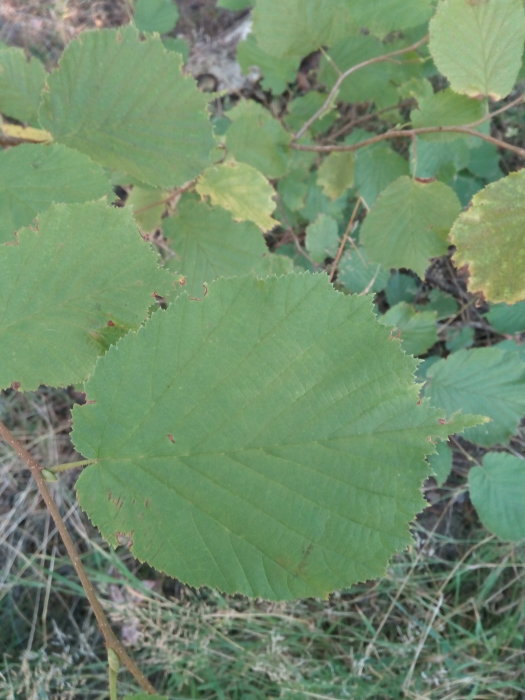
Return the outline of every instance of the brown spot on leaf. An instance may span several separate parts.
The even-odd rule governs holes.
[[[168,434],[167,436],[170,441],[170,442],[175,443],[176,441],[173,435],[174,434]]]
[[[17,381],[13,381],[11,384],[11,388],[15,391],[16,391],[20,388],[21,384],[21,383]]]
[[[115,533],[115,538],[118,544],[125,547],[130,548],[133,546],[133,531],[127,533],[119,531]]]

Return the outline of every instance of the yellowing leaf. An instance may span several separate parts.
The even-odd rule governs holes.
[[[469,270],[469,288],[473,291],[480,291],[492,302],[506,302],[512,304],[525,298],[525,169],[511,174],[487,186],[473,197],[471,206],[458,217],[450,233],[450,240],[457,248],[454,257],[457,266],[467,265]]]
[[[335,200],[354,184],[354,169],[355,157],[353,152],[334,152],[327,156],[319,168],[317,181],[325,193],[330,199]]]
[[[229,211],[236,221],[253,221],[263,232],[272,229],[278,222],[272,218],[271,214],[275,208],[273,197],[275,193],[270,183],[258,170],[247,164],[229,160],[221,164],[210,167],[202,174],[197,183],[196,190],[202,196],[209,196],[213,203]]]

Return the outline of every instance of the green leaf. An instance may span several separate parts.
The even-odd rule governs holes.
[[[485,527],[504,540],[517,541],[525,538],[525,510],[524,506],[525,480],[525,459],[506,453],[487,453],[483,459],[481,467],[473,467],[469,472],[469,481],[470,497]]]
[[[289,102],[287,106],[288,114],[284,117],[284,121],[287,127],[293,131],[298,131],[308,119],[324,105],[327,97],[325,93],[314,91],[310,92],[295,98]],[[319,118],[309,127],[308,131],[315,136],[327,130],[333,123],[338,115],[334,105],[332,105],[323,116]]]
[[[143,320],[152,301],[152,293],[168,289],[169,279],[167,273],[159,269],[154,252],[141,238],[128,211],[109,207],[101,202],[71,205],[55,205],[39,216],[36,231],[25,229],[18,233],[18,246],[2,246],[0,260],[0,346],[2,350],[2,363],[0,367],[0,387],[9,387],[13,382],[23,390],[34,390],[41,384],[64,386],[85,380],[106,344],[105,328],[116,326],[121,329],[137,327]]]
[[[270,178],[278,178],[284,175],[288,168],[288,158],[287,147],[291,138],[276,119],[272,116],[269,111],[254,101],[243,101],[227,113],[228,118],[233,121],[226,134],[226,144],[228,153],[236,160],[249,164]]]
[[[120,340],[100,361],[86,388],[90,404],[74,410],[74,444],[83,455],[99,461],[82,472],[77,485],[81,505],[113,546],[123,532],[131,537],[133,555],[193,586],[208,585],[227,591],[274,599],[326,595],[331,590],[380,575],[392,553],[410,542],[407,524],[423,504],[419,487],[428,470],[423,458],[432,448],[429,436],[444,438],[450,426],[440,425],[439,412],[418,403],[418,390],[412,379],[416,363],[388,340],[388,331],[376,323],[369,298],[336,293],[325,276],[306,273],[256,280],[250,277],[218,280],[201,302],[180,297],[165,311],[156,312],[144,327]]]
[[[385,289],[386,298],[389,305],[393,306],[402,301],[413,303],[420,289],[420,285],[417,279],[412,275],[400,272],[396,270],[392,272]]]
[[[330,11],[318,0],[282,0],[277,4],[272,0],[257,0],[254,12],[253,29],[258,45],[269,54],[277,57],[294,56],[302,57],[325,45],[330,45],[346,36],[353,30],[358,29],[351,19],[347,0],[331,0]]]
[[[455,316],[458,312],[459,307],[457,301],[450,295],[438,289],[431,289],[427,296],[428,299],[426,303],[416,304],[415,308],[419,311],[431,310],[437,312],[437,320],[442,320],[451,316]]]
[[[45,211],[54,202],[72,203],[98,199],[106,195],[111,195],[111,188],[106,174],[103,169],[84,155],[59,144],[45,145],[23,144],[0,153],[0,242],[9,240],[17,229],[30,223],[38,213]]]
[[[395,327],[399,333],[403,349],[408,353],[415,355],[422,355],[433,345],[438,342],[438,338],[436,328],[437,316],[437,312],[433,311],[425,311],[419,312],[414,310],[410,305],[405,302],[400,302],[387,311],[383,316],[379,317],[379,321],[385,325]]]
[[[485,113],[485,103],[471,98],[464,95],[460,95],[449,89],[446,89],[419,100],[419,108],[411,112],[412,124],[414,128],[437,126],[456,126],[467,125],[482,118]],[[459,133],[434,133],[420,137],[430,141],[448,142],[455,141],[459,138],[465,138]]]
[[[355,158],[353,152],[333,152],[326,157],[319,168],[317,180],[324,192],[330,199],[335,200],[354,185],[354,166]]]
[[[426,23],[432,14],[432,6],[430,0],[404,0],[400,2],[396,0],[381,0],[381,2],[370,2],[370,0],[352,0],[351,7],[352,18],[360,27],[368,29],[371,33],[383,37],[396,30],[406,30]]]
[[[264,90],[268,90],[277,95],[285,91],[288,85],[294,82],[300,61],[300,57],[295,56],[282,58],[273,56],[262,50],[258,45],[256,39],[253,35],[249,35],[246,39],[237,45],[237,58],[243,74],[248,74],[251,68],[255,67],[259,68],[262,74],[261,84]]]
[[[239,11],[253,6],[255,0],[217,0],[217,6],[233,11]]]
[[[512,305],[500,304],[493,305],[486,316],[490,324],[497,332],[505,334],[512,334],[525,332],[525,300]]]
[[[422,278],[431,258],[446,254],[448,247],[447,236],[449,229],[460,210],[460,204],[452,189],[440,182],[422,183],[403,176],[393,182],[380,194],[362,226],[360,240],[366,248],[371,259],[385,266],[398,268],[405,267],[412,269]]]
[[[391,79],[394,73],[394,68],[391,62],[383,61],[366,66],[347,77],[342,84],[337,97],[338,101],[351,103],[360,102],[374,102],[378,108],[389,106],[397,103],[398,99],[396,86]],[[327,57],[322,58],[318,77],[319,83],[330,89],[338,78],[340,74],[351,67],[370,59],[384,54],[391,50],[375,37],[368,35],[349,36],[333,46],[327,53]]]
[[[337,251],[339,244],[339,233],[337,221],[331,217],[325,214],[320,214],[313,223],[309,224],[306,228],[305,246],[311,258],[318,263],[323,263],[327,257],[334,257]]]
[[[457,172],[468,166],[471,150],[468,145],[469,137],[464,137],[448,142],[429,141],[426,137],[417,137],[410,145],[410,158],[412,165],[412,173],[416,178],[425,179],[435,179],[451,181],[455,178]]]
[[[454,260],[458,266],[468,265],[469,270],[469,288],[473,291],[481,291],[489,301],[512,303],[525,299],[525,229],[523,225],[525,218],[525,169],[513,173],[487,186],[473,197],[472,205],[458,217],[450,233],[451,242],[456,246]]]
[[[441,441],[436,448],[436,453],[430,455],[427,459],[431,468],[434,473],[438,486],[443,485],[447,479],[452,469],[453,463],[453,454],[450,447],[446,441]]]
[[[492,422],[468,429],[464,434],[464,438],[486,447],[498,444],[505,444],[516,431],[520,421],[525,412],[525,366],[517,353],[507,352],[496,347],[456,351],[445,360],[440,360],[430,367],[427,374],[429,382],[425,390],[432,404],[451,412],[459,410],[466,412],[478,413],[491,418]]]
[[[357,190],[368,208],[372,207],[377,197],[389,184],[400,176],[409,174],[409,166],[407,160],[399,155],[388,146],[381,144],[360,149],[356,153],[355,176],[355,182]]]
[[[130,26],[123,28],[83,32],[65,48],[58,68],[48,77],[48,91],[44,93],[40,114],[41,125],[51,132],[56,140],[83,152],[102,164],[150,185],[168,187],[181,185],[198,175],[209,163],[214,143],[206,109],[207,97],[199,91],[191,78],[182,75],[180,55],[164,49],[160,38],[152,36],[140,42],[137,30]]]
[[[147,232],[153,231],[160,226],[163,214],[166,208],[166,199],[168,196],[168,192],[157,188],[152,188],[140,186],[134,186],[127,198],[125,205],[131,207],[136,221],[142,231]]]
[[[147,693],[138,693],[140,694],[128,695],[123,700],[170,700],[166,696],[154,695]]]
[[[170,32],[175,27],[179,15],[178,8],[172,0],[137,0],[135,4],[134,19],[135,26],[142,32],[157,32],[161,34]]]
[[[209,196],[213,204],[220,206],[229,211],[236,221],[252,221],[263,231],[271,230],[278,222],[270,216],[276,206],[273,200],[274,190],[268,181],[258,170],[247,164],[230,160],[223,163],[209,168],[202,174],[197,183],[196,190],[202,196]]]
[[[438,6],[435,14],[430,23],[430,52],[439,71],[445,75],[454,91],[473,97],[486,96],[499,100],[509,94],[513,87],[520,69],[525,37],[525,15],[522,0],[443,0]]]
[[[218,207],[213,207],[192,197],[184,197],[178,204],[176,214],[164,220],[164,233],[176,254],[168,263],[169,268],[175,271],[180,278],[179,285],[191,296],[201,297],[203,293],[203,284],[224,276],[234,276],[246,274],[261,263],[262,258],[268,251],[260,231],[252,222],[236,223],[228,212]]]
[[[458,350],[471,347],[473,345],[475,338],[475,333],[473,328],[468,326],[449,326],[446,331],[446,340],[445,344],[446,348],[449,352],[455,352]]]
[[[35,58],[28,60],[22,48],[11,48],[0,49],[0,112],[7,116],[32,125],[37,124],[37,113],[40,100],[40,94],[44,86],[46,75],[45,70],[41,62]]]
[[[337,282],[341,284],[353,293],[374,292],[384,289],[387,283],[389,276],[388,272],[379,264],[370,262],[365,250],[361,245],[345,252],[338,267],[337,278]]]

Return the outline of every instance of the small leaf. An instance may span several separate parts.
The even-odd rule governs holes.
[[[353,152],[335,152],[328,155],[323,161],[318,170],[318,183],[322,188],[324,192],[330,199],[335,200],[354,185],[354,166],[355,158]]]
[[[399,333],[403,349],[408,353],[415,355],[422,355],[433,345],[438,342],[438,338],[436,329],[437,313],[434,311],[415,311],[410,305],[405,302],[400,302],[387,311],[383,316],[379,317],[379,321],[385,325],[395,327]]]
[[[256,102],[244,100],[226,114],[233,121],[226,134],[226,145],[228,152],[235,160],[249,164],[270,178],[279,178],[286,173],[288,166],[288,155],[287,148],[290,137],[277,120],[269,112]]]
[[[371,33],[382,37],[396,30],[406,30],[426,23],[432,14],[432,6],[430,0],[404,0],[400,2],[396,0],[381,0],[381,2],[370,2],[370,0],[352,0],[351,7],[352,18],[360,27],[368,29]]]
[[[128,211],[109,207],[101,202],[70,205],[54,205],[39,217],[36,230],[24,229],[18,233],[18,245],[2,246],[0,260],[0,346],[3,354],[0,369],[0,386],[6,388],[14,381],[25,391],[36,389],[41,384],[64,386],[85,380],[105,345],[101,333],[106,327],[135,328],[143,321],[152,302],[152,293],[168,289],[169,279],[166,272],[158,268],[154,252],[141,238]]]
[[[411,116],[413,127],[450,126],[456,126],[467,125],[484,117],[485,109],[484,101],[476,100],[466,96],[457,94],[452,89],[446,89],[419,100],[419,107],[411,112]],[[458,133],[431,133],[420,137],[430,141],[449,142],[465,137]]]
[[[17,229],[31,223],[35,216],[44,211],[54,202],[72,203],[93,200],[111,194],[111,188],[105,170],[82,154],[59,144],[47,145],[22,144],[14,148],[0,152],[0,242],[9,240]]]
[[[161,34],[170,32],[175,27],[179,15],[178,8],[172,0],[139,0],[135,3],[134,22],[137,28],[143,32],[157,32]]]
[[[306,227],[306,235],[305,242],[306,248],[311,258],[318,263],[323,263],[327,257],[333,257],[337,251],[339,244],[339,234],[337,222],[331,217],[325,214],[320,214],[315,221]]]
[[[430,455],[427,459],[431,468],[434,473],[438,486],[443,485],[447,479],[452,469],[453,463],[453,454],[450,447],[446,441],[441,441],[436,448],[436,453]]]
[[[522,0],[444,0],[438,4],[436,13],[430,23],[430,51],[437,68],[450,82],[451,88],[456,92],[474,97],[487,96],[497,101],[509,94],[515,83],[521,64],[525,34],[525,15]]]
[[[224,276],[234,276],[246,274],[261,263],[263,257],[268,251],[260,230],[251,222],[236,223],[228,212],[219,207],[213,207],[192,197],[185,197],[179,202],[175,215],[164,220],[164,233],[176,254],[168,263],[168,267],[175,271],[181,282],[181,288],[191,296],[200,297],[203,293],[203,284]]]
[[[269,54],[261,49],[258,45],[255,36],[249,35],[246,39],[237,45],[237,58],[243,74],[248,74],[251,68],[255,66],[260,69],[262,76],[261,84],[264,89],[270,91],[276,95],[283,93],[289,84],[294,82],[301,58],[298,56],[280,58]]]
[[[432,404],[451,412],[458,410],[482,414],[490,418],[491,422],[467,430],[464,434],[465,439],[487,447],[499,444],[505,444],[516,431],[522,417],[525,413],[525,366],[518,354],[501,350],[497,347],[458,350],[446,359],[439,360],[428,369],[428,383],[424,390]]]
[[[419,487],[428,470],[423,457],[433,449],[429,436],[443,439],[454,424],[441,425],[438,412],[418,402],[418,390],[413,381],[415,361],[397,350],[373,315],[370,298],[339,294],[325,276],[305,273],[256,280],[250,277],[217,280],[201,302],[179,296],[166,311],[158,311],[138,332],[127,335],[102,358],[85,389],[92,404],[74,408],[74,443],[80,452],[99,461],[83,470],[77,485],[81,506],[114,546],[119,533],[131,533],[134,556],[188,583],[274,599],[326,595],[331,590],[382,574],[389,556],[409,543],[408,523],[423,504]]]
[[[504,540],[517,541],[525,538],[525,510],[524,505],[525,483],[525,459],[506,453],[499,452],[486,454],[483,459],[481,467],[473,467],[469,472],[469,482],[470,496],[479,516],[485,527]]]
[[[85,153],[102,164],[147,184],[162,187],[179,186],[194,178],[209,164],[214,142],[206,108],[208,98],[197,89],[194,81],[181,73],[181,60],[178,54],[166,50],[158,37],[151,36],[142,42],[135,27],[128,27],[83,32],[66,47],[58,68],[48,77],[48,91],[44,93],[40,114],[41,125],[51,132],[56,140]]]
[[[338,267],[337,278],[337,282],[345,287],[353,293],[376,292],[384,289],[389,278],[389,273],[379,264],[370,262],[365,250],[361,245],[345,252]]]
[[[372,207],[378,195],[393,181],[403,175],[409,175],[409,165],[407,160],[384,144],[378,144],[373,146],[358,150],[356,154],[355,175],[355,182],[357,190],[368,208]]]
[[[196,190],[202,196],[209,196],[213,203],[229,211],[236,221],[253,221],[263,232],[272,229],[278,222],[272,218],[271,214],[275,208],[275,203],[273,199],[275,192],[268,181],[258,170],[247,164],[230,160],[218,165],[210,167],[202,174],[197,183]]]
[[[469,288],[474,292],[481,291],[488,300],[495,302],[505,302],[511,304],[525,299],[525,229],[523,225],[525,218],[525,170],[512,173],[488,186],[473,196],[472,205],[458,217],[450,233],[450,239],[457,249],[454,255],[454,260],[458,266],[467,265],[469,269]]]
[[[44,86],[46,75],[45,69],[40,61],[34,57],[28,60],[22,48],[11,48],[0,49],[0,110],[4,115],[28,124],[37,124],[37,113],[40,100],[40,94]]]
[[[486,316],[492,327],[498,332],[504,334],[513,334],[525,332],[525,300],[512,305],[500,304],[493,305]]]
[[[253,32],[260,47],[269,54],[277,57],[294,56],[302,57],[325,45],[330,45],[346,36],[353,28],[356,32],[358,28],[352,21],[347,0],[331,0],[330,11],[317,0],[282,0],[276,5],[275,0],[258,0],[254,12]]]
[[[452,189],[440,182],[422,183],[403,176],[393,182],[380,194],[371,210],[367,215],[361,231],[361,241],[369,253],[371,259],[387,267],[411,268],[422,278],[432,258],[445,254],[448,249],[447,233],[460,210],[460,204]]]
[[[142,231],[147,232],[153,231],[160,226],[163,214],[166,208],[166,199],[168,195],[167,191],[156,188],[135,185],[126,199],[126,205],[132,208],[135,219]]]

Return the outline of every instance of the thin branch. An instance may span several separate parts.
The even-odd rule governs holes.
[[[497,138],[478,131],[474,128],[517,105],[525,101],[525,96],[522,95],[497,110],[488,113],[476,121],[463,125],[459,125],[420,127],[409,129],[392,129],[354,144],[343,144],[307,145],[291,143],[290,147],[296,150],[319,152],[323,153],[350,151],[355,151],[370,145],[387,140],[399,138],[413,138],[419,135],[437,133],[458,133],[479,138],[495,145],[500,148],[517,153],[520,157],[525,158],[525,149],[506,142]]]
[[[329,277],[330,282],[332,282],[334,278],[346,244],[351,232],[360,207],[362,202],[361,197],[358,197],[347,226],[341,240],[340,244],[333,262],[331,266]]]
[[[114,633],[99,601],[94,587],[88,577],[81,561],[80,556],[42,474],[42,467],[0,420],[0,438],[10,445],[18,456],[29,468],[36,483],[41,496],[54,521],[69,556],[83,587],[98,624],[108,650],[112,649],[116,653],[123,664],[128,669],[142,689],[154,695],[155,689],[143,674]]]
[[[423,38],[411,45],[367,60],[353,66],[340,74],[329,93],[326,99],[319,109],[308,119],[294,136],[293,139],[295,141],[300,139],[314,122],[323,115],[335,98],[340,87],[346,78],[361,69],[373,64],[390,60],[395,57],[415,50],[427,42],[428,34]]]

